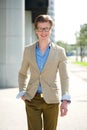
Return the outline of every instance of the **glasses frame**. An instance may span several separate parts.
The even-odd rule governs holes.
[[[42,27],[38,27],[35,29],[39,32],[44,32],[42,31],[49,32],[51,28],[52,27],[48,27],[42,28]]]

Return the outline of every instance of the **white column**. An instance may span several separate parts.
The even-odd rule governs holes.
[[[54,3],[55,5],[55,0],[49,0],[48,13],[52,18],[54,22],[54,27],[52,31],[51,38],[52,41],[55,42],[55,8]]]
[[[24,0],[0,0],[0,87],[16,87],[18,84],[18,73],[22,57],[23,50],[24,46],[24,5]]]
[[[33,43],[32,42],[32,20],[31,11],[25,11],[25,45]]]
[[[25,45],[35,43],[33,42],[37,41],[37,37],[35,33],[35,30],[34,23],[32,23],[32,16],[31,11],[25,11]]]

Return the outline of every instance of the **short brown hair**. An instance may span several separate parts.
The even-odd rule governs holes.
[[[53,22],[52,18],[48,15],[40,15],[36,17],[34,25],[35,25],[35,28],[37,28],[38,21],[39,22],[49,22],[52,28],[53,24]]]

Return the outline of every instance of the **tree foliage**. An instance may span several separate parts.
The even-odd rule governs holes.
[[[86,51],[85,51],[87,47],[87,24],[84,24],[80,26],[80,30],[77,34],[76,32],[76,42],[77,46],[81,49],[80,50],[81,61],[83,61],[84,56],[86,56],[86,52],[85,54]]]
[[[69,56],[73,54],[73,51],[75,48],[76,47],[63,41],[58,41],[56,44],[64,48],[66,52],[67,56]]]
[[[77,35],[77,44],[81,46],[87,46],[87,24],[84,24],[80,26],[80,30],[78,34]]]

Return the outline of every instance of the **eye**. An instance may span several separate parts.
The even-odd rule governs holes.
[[[51,29],[48,27],[46,27],[45,30],[47,32]]]

